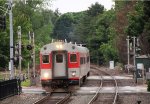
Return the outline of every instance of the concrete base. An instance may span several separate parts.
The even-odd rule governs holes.
[[[125,86],[123,87],[118,87],[118,93],[150,93],[150,92],[147,92],[147,88],[142,86],[135,86],[137,87],[129,86]],[[77,91],[76,92],[76,93],[81,94],[94,94],[98,89],[98,87],[82,87]],[[99,92],[102,93],[114,93],[115,91],[115,87],[103,87],[101,91]]]
[[[131,76],[114,76],[115,79],[120,79],[118,80],[125,79],[133,79],[133,77]],[[100,80],[102,78],[98,76],[90,76],[86,78],[88,79],[86,80]],[[101,77],[105,80],[113,80],[111,76],[103,76]]]

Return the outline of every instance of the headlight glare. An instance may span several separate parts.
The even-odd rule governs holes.
[[[44,78],[48,78],[49,76],[49,74],[48,73],[44,73]]]

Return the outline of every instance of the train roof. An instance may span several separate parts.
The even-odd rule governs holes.
[[[62,42],[52,42],[54,43],[47,44],[42,47],[40,51],[41,54],[47,54],[52,52],[53,51],[57,51],[61,50],[59,51],[65,50],[69,52],[76,52],[85,53],[89,53],[89,50],[85,47],[84,47],[81,45],[74,44],[70,43]]]

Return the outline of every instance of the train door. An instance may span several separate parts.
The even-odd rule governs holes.
[[[53,54],[53,70],[52,68],[53,74],[53,78],[57,78],[55,79],[59,78],[57,79],[62,78],[67,78],[68,76],[67,71],[68,73],[67,64],[67,52],[65,51],[54,51]]]

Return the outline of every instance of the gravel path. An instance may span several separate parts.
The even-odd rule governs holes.
[[[119,94],[118,97],[117,104],[138,104],[137,101],[141,101],[141,104],[150,104],[150,93],[127,93],[123,94]],[[36,101],[44,97],[44,95],[40,94],[20,94],[22,95],[18,95],[11,97],[10,97],[1,101],[0,100],[0,104],[31,104]],[[67,104],[87,104],[87,102],[94,96],[92,95],[84,95],[76,94],[78,95],[73,95],[70,100]],[[109,102],[112,101],[111,94],[100,94],[98,98],[94,104],[113,104]],[[143,83],[137,84],[136,84],[134,79],[124,79],[122,80],[117,80],[118,84],[118,86],[134,86],[139,85],[143,86]],[[118,75],[124,76],[128,76],[132,77],[132,73],[126,73],[122,70],[117,69],[115,70],[111,70],[105,67],[101,67],[102,70],[107,70],[107,72],[113,74],[111,75],[115,75],[120,76]],[[84,87],[86,86],[90,87],[97,86],[99,82],[98,81],[94,81],[88,80],[90,81],[85,81],[87,82],[83,85]],[[107,86],[111,86],[111,80],[109,83],[109,81],[104,85]],[[90,75],[94,75],[95,74],[91,72]],[[146,86],[145,84],[144,86]]]
[[[18,95],[10,97],[1,101],[0,100],[0,104],[31,104],[40,99],[44,97],[42,94],[20,94],[22,95]]]

